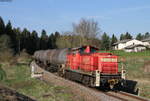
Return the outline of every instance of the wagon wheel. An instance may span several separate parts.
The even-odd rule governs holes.
[[[94,87],[94,78],[90,78],[90,87]]]
[[[59,76],[64,77],[64,69],[60,68],[58,71]]]
[[[83,81],[82,82],[84,85],[89,87],[90,85],[91,87],[91,82],[90,77],[86,76],[83,76]]]

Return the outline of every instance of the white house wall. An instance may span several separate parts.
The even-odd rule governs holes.
[[[150,42],[143,42],[144,45],[148,47],[150,47]]]
[[[124,49],[126,47],[126,43],[122,43],[118,44],[118,50]]]
[[[135,39],[132,40],[125,43],[119,43],[118,46],[115,47],[116,50],[121,50],[128,46],[133,45],[139,44],[144,45],[144,43],[143,42]],[[148,43],[145,43],[145,45],[146,44]]]

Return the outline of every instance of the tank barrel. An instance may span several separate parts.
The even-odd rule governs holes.
[[[38,60],[43,61],[41,62],[46,62],[52,64],[64,64],[67,60],[67,56],[66,58],[68,51],[67,47],[66,49],[53,49],[49,50],[51,49],[47,50],[43,50],[37,51],[35,52],[33,57]]]

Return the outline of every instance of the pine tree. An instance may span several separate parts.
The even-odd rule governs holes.
[[[110,39],[108,35],[104,32],[103,36],[102,34],[101,45],[101,49],[104,50],[109,50],[110,48]]]
[[[32,46],[30,50],[31,50],[31,54],[32,54],[37,50],[39,45],[38,46],[39,42],[37,41],[39,41],[38,37],[38,33],[34,30],[33,32],[32,30],[31,37],[31,44]]]
[[[120,35],[120,40],[124,40],[125,39],[125,35],[123,34]]]
[[[49,49],[53,49],[54,41],[54,34],[52,32],[50,36],[49,34],[48,41],[48,47]]]
[[[121,34],[120,36],[120,40],[131,39],[132,39],[132,37],[129,32],[126,32],[126,34]]]
[[[53,41],[53,48],[57,48],[56,41],[58,37],[59,39],[60,33],[59,32],[55,32],[54,38]]]
[[[19,27],[18,28],[14,28],[13,31],[16,35],[17,42],[16,47],[17,51],[15,51],[19,54],[20,54],[21,48],[21,33],[22,33]]]
[[[137,40],[142,40],[143,38],[143,37],[140,32],[136,37]]]
[[[45,30],[42,30],[40,41],[40,49],[44,49],[42,50],[48,49],[48,37]]]
[[[0,35],[4,34],[5,32],[5,25],[3,20],[1,16],[0,19]]]
[[[25,27],[21,35],[21,50],[24,50],[25,49],[28,53],[30,49],[30,47],[32,47],[30,43],[30,33]]]
[[[118,41],[116,36],[113,34],[111,40],[111,46]]]
[[[5,30],[7,35],[12,36],[13,30],[12,31],[12,26],[10,21],[8,21],[8,24],[7,22]]]
[[[150,33],[148,32],[146,32],[144,36],[145,39],[150,37]]]
[[[17,38],[16,40],[17,36],[16,38],[16,33],[13,31],[12,26],[10,21],[9,20],[6,26],[5,31],[8,36],[10,36],[11,42],[12,46],[11,44],[12,47],[11,47],[13,50],[13,54],[16,54],[17,52]]]
[[[129,32],[126,32],[125,37],[125,39],[132,39],[132,37]]]

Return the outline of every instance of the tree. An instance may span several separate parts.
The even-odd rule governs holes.
[[[17,38],[16,33],[15,34],[12,28],[11,22],[9,20],[6,26],[5,31],[8,36],[10,36],[11,41],[12,45],[11,47],[13,50],[13,54],[16,54],[17,50],[17,41],[16,36]]]
[[[55,34],[55,36],[56,38],[60,36],[60,33],[56,31]]]
[[[104,50],[109,50],[110,48],[110,39],[108,35],[104,32],[103,36],[102,34],[101,43],[101,49]]]
[[[120,36],[120,40],[131,39],[132,39],[132,37],[129,32],[126,32],[126,34],[121,34]]]
[[[146,32],[144,36],[145,39],[150,37],[150,33],[148,32]]]
[[[21,31],[19,27],[18,28],[14,28],[13,31],[16,35],[16,39],[17,41],[16,45],[15,49],[16,47],[16,52],[19,53],[20,56],[20,51],[21,51],[20,47],[21,41]]]
[[[7,62],[11,60],[12,58],[12,54],[13,56],[11,46],[12,45],[10,37],[8,35],[4,34],[5,35],[1,35],[0,38],[0,61],[2,62],[3,61],[7,61]]]
[[[48,48],[48,37],[45,30],[42,30],[41,34],[40,43],[40,49],[43,49],[44,50]]]
[[[54,34],[52,32],[50,36],[49,34],[48,41],[48,47],[49,49],[53,49],[54,40],[53,42]]]
[[[5,25],[3,20],[0,16],[0,35],[4,34],[5,32]]]
[[[20,47],[21,45],[21,50],[25,50],[24,49],[29,53],[31,54],[31,48],[33,47],[31,43],[32,43],[31,35],[30,31],[28,31],[25,27],[23,31],[22,32],[21,37],[21,41],[20,45],[21,43]]]
[[[56,42],[58,38],[59,39],[61,37],[59,32],[56,31],[54,35],[52,32],[50,36],[49,34],[48,41],[48,48],[51,49],[58,48],[56,43],[58,42]]]
[[[113,34],[111,40],[111,46],[114,46],[112,45],[118,41],[116,36]]]
[[[69,39],[71,39],[69,35],[64,35],[60,36],[58,39],[57,37],[56,44],[58,48],[70,48],[72,45],[71,40]]]
[[[136,37],[137,40],[142,40],[143,38],[143,37],[140,32]]]
[[[100,29],[98,25],[98,22],[97,22],[93,20],[81,19],[79,23],[77,24],[74,23],[73,26],[73,32],[77,35],[81,36],[80,41],[80,45],[82,45],[88,43],[88,40],[85,38],[96,38],[100,33]]]
[[[7,35],[2,35],[0,38],[0,52],[6,51],[10,49],[12,45],[10,37]]]
[[[33,32],[32,30],[31,37],[31,46],[32,46],[30,50],[31,54],[33,54],[37,49],[38,51],[38,45],[39,47],[38,43],[39,45],[38,33],[34,30]]]
[[[123,34],[120,35],[120,40],[124,40],[125,39],[125,35]]]
[[[13,32],[12,27],[12,23],[11,25],[10,19],[6,25],[6,26],[5,30],[7,35],[11,36],[12,32]]]
[[[6,73],[2,68],[0,63],[0,82],[2,79],[3,81],[5,77],[6,79]]]
[[[132,37],[129,32],[126,32],[125,37],[125,39],[132,39]]]

